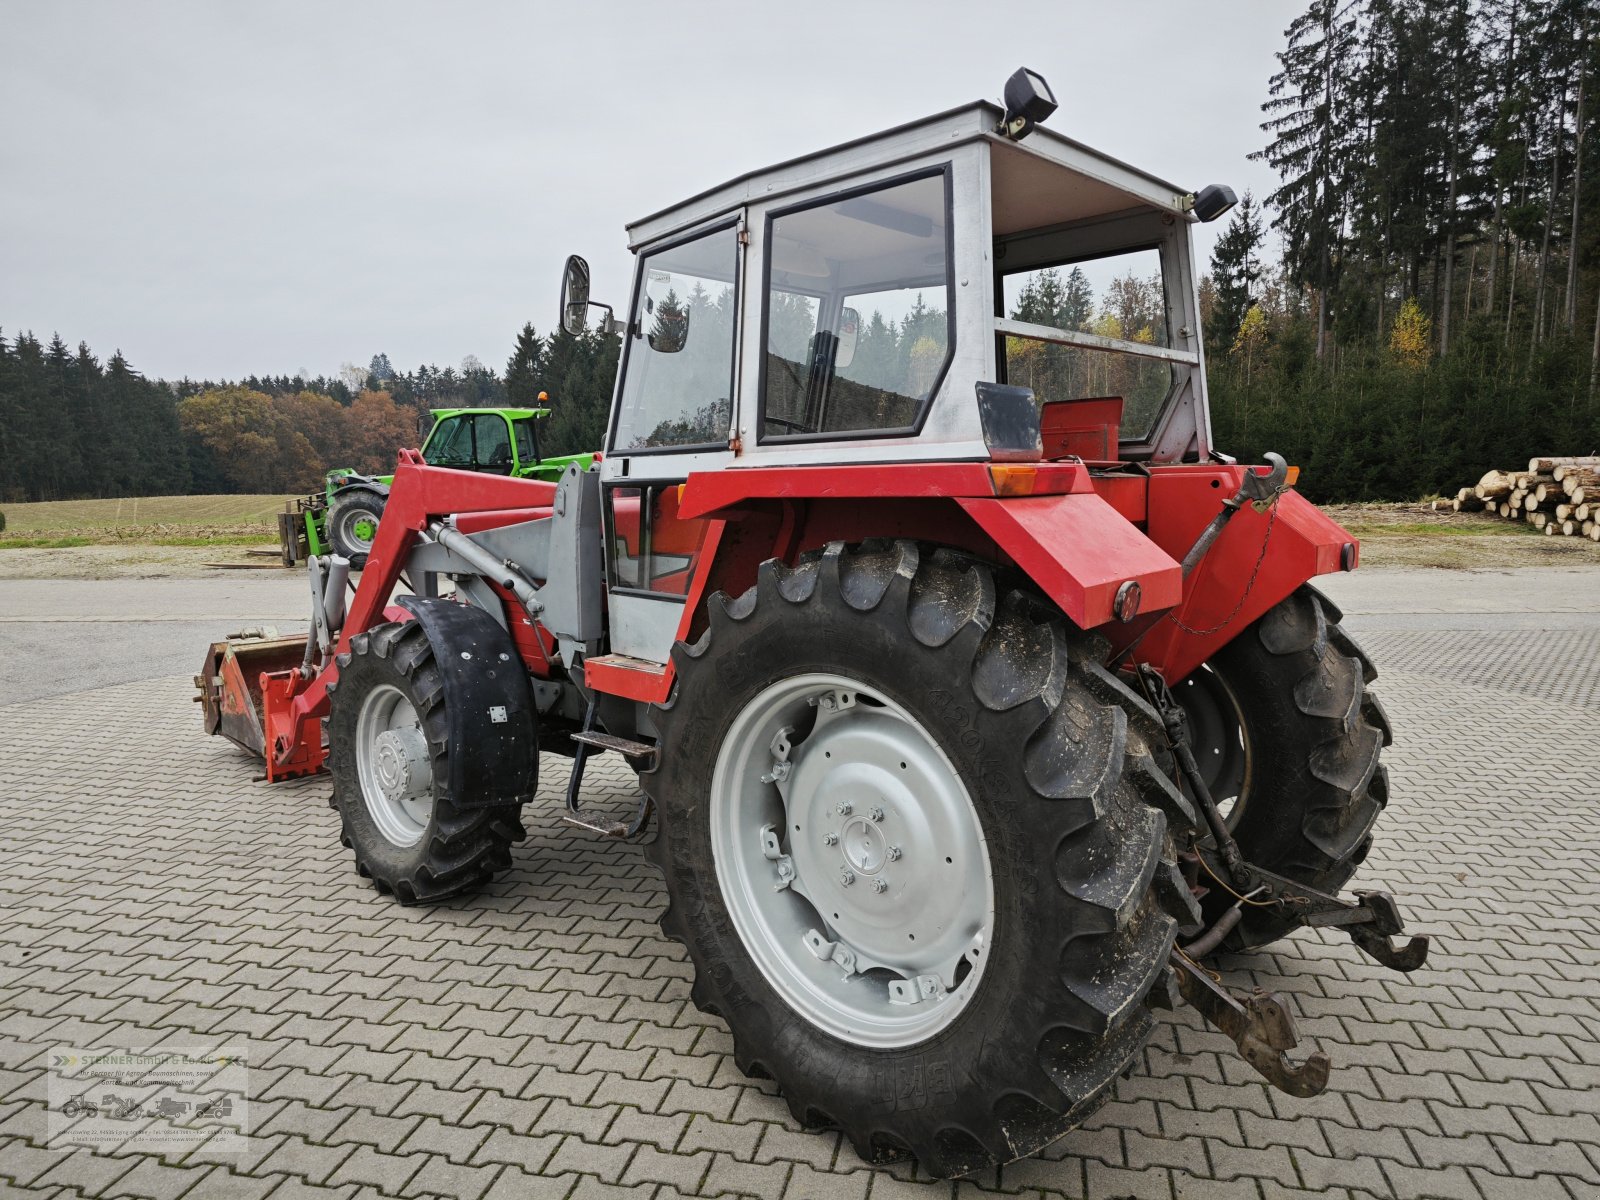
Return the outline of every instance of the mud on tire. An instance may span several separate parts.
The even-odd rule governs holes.
[[[757,585],[733,600],[720,593],[708,601],[709,628],[695,644],[674,647],[677,682],[669,700],[653,712],[665,754],[641,779],[660,816],[660,833],[649,852],[665,877],[669,901],[661,928],[688,948],[695,970],[693,1001],[728,1022],[742,1071],[777,1080],[796,1119],[809,1126],[839,1126],[869,1163],[913,1154],[935,1175],[950,1177],[1034,1153],[1079,1123],[1104,1101],[1110,1083],[1133,1062],[1153,1023],[1144,1000],[1163,975],[1176,927],[1199,917],[1173,863],[1169,821],[1186,830],[1194,814],[1153,762],[1149,748],[1162,734],[1154,713],[1100,665],[1103,647],[1028,594],[998,591],[991,568],[966,558],[899,541],[831,546],[793,568],[772,560],[761,566]],[[707,794],[722,742],[745,705],[776,681],[809,672],[844,673],[912,714],[956,768],[980,821],[992,868],[995,910],[988,959],[963,1009],[925,1040],[889,1050],[842,1040],[798,1013],[763,974],[735,926],[715,863]]]
[[[339,680],[330,686],[330,769],[334,785],[330,806],[341,814],[341,842],[354,852],[356,870],[382,892],[393,894],[403,904],[430,903],[476,889],[511,865],[510,846],[526,836],[516,806],[462,809],[453,804],[448,785],[448,730],[443,681],[428,639],[418,622],[384,623],[352,638],[349,653],[338,658]],[[402,846],[384,834],[364,793],[358,761],[359,718],[364,702],[377,689],[396,689],[412,707],[425,740],[431,809],[415,843]]]
[[[1242,722],[1247,768],[1233,832],[1245,859],[1326,892],[1336,892],[1350,880],[1371,846],[1373,826],[1388,801],[1388,778],[1379,756],[1393,738],[1381,703],[1367,688],[1377,674],[1372,662],[1340,625],[1340,611],[1312,587],[1303,586],[1256,621],[1208,663],[1236,707],[1232,737]],[[1273,911],[1246,906],[1243,919],[1222,945],[1237,950],[1261,946],[1287,935],[1298,923]],[[1232,897],[1215,885],[1201,903],[1209,923],[1232,903]],[[1196,755],[1204,758],[1208,747],[1195,746]],[[1175,693],[1183,701],[1187,689],[1180,686]]]

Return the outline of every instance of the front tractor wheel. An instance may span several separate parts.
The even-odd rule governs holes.
[[[899,541],[850,549],[836,544],[794,568],[764,563],[756,586],[736,600],[712,597],[706,635],[673,651],[678,676],[672,698],[654,713],[664,756],[642,779],[661,820],[651,854],[665,875],[670,904],[661,925],[693,958],[695,1003],[728,1021],[742,1070],[777,1079],[797,1120],[842,1127],[864,1159],[879,1163],[911,1152],[934,1174],[953,1177],[1035,1152],[1092,1113],[1141,1048],[1152,1022],[1143,1000],[1163,974],[1176,926],[1198,918],[1172,859],[1167,815],[1190,816],[1148,751],[1160,728],[1153,712],[1099,665],[1098,645],[1023,592],[998,593],[988,566]]]
[[[359,570],[364,567],[376,537],[378,523],[385,506],[383,498],[369,491],[353,491],[337,498],[328,512],[326,526],[329,541],[335,552],[350,561],[353,568]]]
[[[510,846],[525,835],[514,806],[462,809],[454,803],[449,790],[449,724],[442,676],[430,643],[419,622],[385,623],[352,638],[349,654],[340,657],[338,681],[330,686],[329,742],[334,806],[342,818],[341,841],[354,852],[357,871],[406,904],[432,902],[477,888],[511,865]]]
[[[1369,850],[1374,825],[1388,798],[1387,774],[1379,756],[1392,737],[1382,706],[1366,686],[1377,677],[1371,662],[1339,624],[1339,612],[1314,589],[1304,586],[1269,611],[1173,691],[1188,713],[1197,763],[1246,860],[1320,890],[1335,893],[1348,882]],[[1300,922],[1276,908],[1245,904],[1242,919],[1222,945],[1234,950],[1258,947],[1288,935]],[[1201,878],[1211,888],[1201,903],[1209,925],[1236,902],[1233,895],[1217,881]]]

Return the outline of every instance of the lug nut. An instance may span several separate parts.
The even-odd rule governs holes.
[[[882,807],[874,807],[870,813],[871,820],[875,822],[882,822],[885,817],[885,813]]]
[[[848,802],[840,802],[837,806],[837,812],[841,815],[850,815],[853,810],[853,806]]]
[[[848,869],[841,870],[840,878],[841,884],[845,886],[850,886],[855,880],[855,876],[854,872]]]
[[[880,893],[887,891],[889,885],[885,879],[879,878],[874,880],[873,886],[875,892]]]
[[[891,861],[899,860],[902,856],[902,851],[900,847],[896,846],[890,846],[887,852],[887,858]]]
[[[825,834],[823,838],[824,844],[831,846],[837,844],[839,840],[838,835],[830,832]]]

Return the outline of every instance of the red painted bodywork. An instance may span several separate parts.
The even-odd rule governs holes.
[[[1207,464],[1093,472],[1082,462],[993,465],[962,462],[731,469],[693,474],[681,488],[663,487],[651,534],[655,547],[694,555],[692,569],[666,582],[686,593],[678,638],[693,639],[704,626],[704,599],[714,589],[737,595],[754,582],[760,563],[774,557],[787,561],[831,541],[900,536],[937,542],[1025,572],[1074,622],[1108,636],[1121,658],[1153,663],[1176,683],[1307,579],[1338,570],[1350,535],[1294,492],[1283,493],[1268,514],[1243,508],[1187,581],[1178,563],[1241,480],[1244,467]],[[455,513],[457,528],[471,532],[550,516],[555,484],[427,467],[413,451],[403,451],[376,540],[341,633],[339,652],[347,651],[350,638],[380,621],[407,615],[387,604],[417,534],[431,520]],[[293,670],[262,676],[270,779],[309,772],[322,765],[321,723],[337,668],[333,665],[308,681]],[[592,689],[644,703],[665,701],[672,685],[673,667],[608,654],[585,662],[585,681]],[[518,648],[532,673],[552,675],[553,640],[504,595]],[[1140,615],[1126,625],[1112,618],[1117,589],[1131,579],[1142,591]],[[624,502],[617,515],[617,533],[636,545],[639,527],[638,501]]]

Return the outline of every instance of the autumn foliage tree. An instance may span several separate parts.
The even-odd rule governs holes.
[[[178,413],[183,432],[207,459],[202,474],[212,474],[226,490],[261,493],[315,490],[329,468],[346,466],[374,474],[392,470],[397,448],[417,442],[414,418],[384,391],[361,391],[347,408],[328,395],[307,391],[277,397],[239,385],[209,390],[181,401]]]

